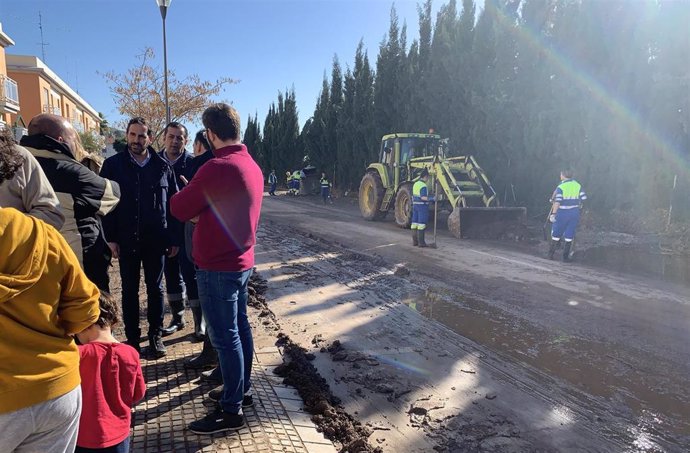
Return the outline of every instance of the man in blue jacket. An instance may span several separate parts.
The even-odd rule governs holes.
[[[127,150],[105,160],[100,176],[117,182],[121,189],[121,199],[119,205],[103,219],[105,234],[114,258],[119,259],[122,284],[123,317],[127,342],[138,350],[141,332],[139,324],[139,291],[140,269],[143,263],[145,281],[147,289],[147,317],[149,325],[148,336],[150,351],[157,359],[167,354],[162,339],[163,311],[164,307],[162,282],[165,258],[177,255],[180,235],[180,223],[170,215],[169,202],[173,194],[177,193],[177,186],[173,170],[151,147],[151,132],[147,123],[143,118],[137,117],[130,120],[126,130]]]

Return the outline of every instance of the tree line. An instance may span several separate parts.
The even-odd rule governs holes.
[[[280,94],[261,125],[257,117],[249,117],[244,140],[266,173],[274,168],[279,175],[304,165],[304,160],[327,172],[341,190],[356,190],[368,163],[377,159],[381,135],[394,132],[426,132],[430,129],[449,139],[455,155],[473,154],[488,173],[504,203],[543,207],[558,180],[558,170],[570,166],[590,194],[590,207],[595,210],[625,212],[669,207],[675,178],[676,200],[687,207],[690,141],[690,3],[667,0],[487,0],[478,16],[474,0],[447,1],[433,18],[431,0],[418,5],[419,35],[408,43],[407,28],[392,7],[388,32],[379,46],[374,68],[361,41],[357,46],[353,66],[342,67],[336,55],[329,75],[324,77],[315,110],[300,132],[295,89]]]

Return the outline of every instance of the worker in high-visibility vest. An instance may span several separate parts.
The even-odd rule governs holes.
[[[553,259],[557,247],[562,237],[565,242],[563,256],[563,261],[567,262],[571,261],[570,253],[576,230],[579,221],[582,204],[587,198],[586,194],[579,183],[573,179],[573,174],[572,170],[568,169],[561,171],[560,177],[561,181],[554,193],[553,202],[549,219],[552,223],[552,238],[548,254],[548,259]]]
[[[275,172],[275,170],[272,170],[268,177],[269,189],[269,195],[271,196],[275,196],[275,192],[277,184],[277,178]]]
[[[295,170],[292,174],[292,183],[293,185],[294,195],[298,195],[300,191],[300,182],[302,178],[302,171],[300,170]]]
[[[287,171],[286,174],[286,185],[288,189],[288,194],[291,195],[293,194],[292,183],[292,173],[289,171]]]
[[[413,208],[411,225],[413,242],[413,246],[427,247],[425,240],[425,231],[429,216],[429,210],[428,203],[434,201],[434,196],[429,195],[427,184],[429,177],[428,169],[424,168],[421,173],[420,178],[413,184],[412,197]]]
[[[329,181],[327,177],[325,172],[322,172],[320,182],[321,194],[324,205],[328,202],[332,203],[330,192],[332,185]]]

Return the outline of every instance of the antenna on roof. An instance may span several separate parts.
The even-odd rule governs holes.
[[[42,15],[40,10],[39,12],[39,24],[38,22],[40,33],[41,39],[40,46],[41,44],[42,56],[42,60],[45,64],[46,60],[45,47],[50,44],[44,41],[43,27],[42,24]]]

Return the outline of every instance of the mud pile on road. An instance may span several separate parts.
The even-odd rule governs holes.
[[[249,306],[258,310],[259,312],[258,317],[262,320],[261,323],[268,329],[276,331],[280,330],[280,327],[273,312],[269,309],[264,295],[268,288],[268,283],[255,271],[252,275],[249,282],[248,287],[249,296],[248,303]]]
[[[287,336],[281,333],[278,337],[277,345],[283,349],[283,356],[285,363],[275,368],[275,373],[284,378],[285,384],[295,387],[304,402],[305,408],[312,416],[312,420],[325,437],[342,445],[339,453],[383,453],[381,448],[371,446],[368,441],[371,431],[348,414],[340,405],[340,401],[331,392],[327,382],[310,362],[314,357],[303,348],[296,344]]]

